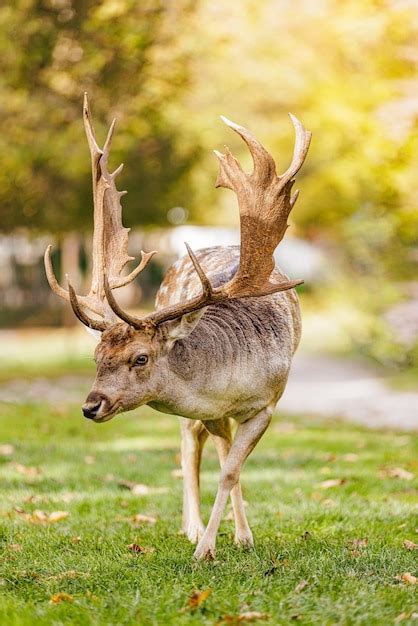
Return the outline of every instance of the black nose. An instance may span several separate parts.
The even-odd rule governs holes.
[[[85,403],[82,408],[83,415],[87,418],[92,419],[96,417],[101,407],[103,402],[105,401],[105,397],[100,394],[96,392],[91,392],[88,396]]]

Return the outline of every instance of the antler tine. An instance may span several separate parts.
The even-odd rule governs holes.
[[[142,329],[144,325],[144,321],[137,317],[131,316],[124,311],[123,310],[116,301],[114,297],[106,274],[105,273],[103,282],[104,286],[104,289],[107,301],[112,310],[119,318],[127,323],[137,329]]]
[[[120,279],[113,288],[119,288],[124,286],[132,282],[147,266],[150,261],[157,252],[158,251],[152,251],[148,253],[141,251],[141,259],[137,267],[128,274]]]
[[[203,291],[202,295],[206,298],[210,298],[213,294],[212,286],[208,278],[204,272],[199,262],[198,261],[196,256],[186,241],[185,243],[186,248],[195,270],[200,280],[202,287]]]
[[[55,275],[52,263],[51,254],[52,246],[53,245],[49,244],[45,252],[44,257],[44,263],[48,282],[53,292],[57,295],[64,299],[69,300],[69,295],[68,291],[63,288],[59,283]]]
[[[253,176],[270,178],[272,176],[276,173],[275,163],[271,155],[264,147],[252,134],[249,130],[244,127],[237,124],[221,114],[220,118],[226,125],[236,132],[246,143],[250,151],[253,160],[254,168]]]
[[[304,162],[310,145],[312,134],[311,132],[306,130],[300,121],[291,113],[288,114],[293,124],[295,131],[295,143],[292,161],[289,167],[279,178],[284,184],[295,176],[302,166]]]
[[[93,319],[87,316],[83,311],[81,307],[74,289],[71,284],[67,275],[69,297],[72,308],[77,318],[85,325],[95,330],[102,331],[106,330],[107,324],[103,321]]]
[[[102,151],[98,145],[95,135],[94,128],[93,128],[87,92],[84,93],[83,108],[83,116],[85,131],[92,156],[94,152],[95,153],[101,156]]]

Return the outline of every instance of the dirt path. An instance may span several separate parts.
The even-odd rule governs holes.
[[[312,415],[335,416],[373,428],[392,428],[400,430],[418,430],[418,392],[395,391],[389,388],[375,369],[355,360],[315,354],[309,354],[301,351],[296,355],[286,391],[279,404],[279,412],[291,414],[307,413]],[[39,378],[31,381],[13,380],[0,385],[0,401],[13,403],[36,402],[47,402],[51,404],[68,403],[81,404],[89,389],[93,377],[65,376],[52,381],[46,378]]]
[[[397,391],[389,388],[382,377],[373,368],[353,359],[345,359],[336,357],[300,352],[295,357],[287,388],[279,404],[279,411],[290,413],[310,413],[315,415],[336,416],[374,428],[392,428],[400,430],[418,430],[418,392]]]

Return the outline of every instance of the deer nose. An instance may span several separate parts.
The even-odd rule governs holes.
[[[83,415],[87,418],[94,419],[97,415],[102,405],[106,398],[100,394],[96,392],[91,392],[88,396],[82,408]]]

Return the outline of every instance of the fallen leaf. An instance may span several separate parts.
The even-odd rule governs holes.
[[[154,525],[157,521],[155,517],[137,513],[133,517],[133,519],[134,523],[139,524],[145,523]]]
[[[404,611],[401,613],[395,618],[394,623],[397,624],[407,619],[415,620],[418,619],[418,613],[409,611],[408,612]]]
[[[322,482],[317,485],[320,489],[327,489],[335,487],[340,486],[346,483],[346,479],[340,478],[335,478],[333,479],[329,479]]]
[[[64,592],[59,592],[61,593],[57,593],[52,596],[51,595],[50,602],[52,604],[58,604],[62,602],[72,602],[74,598],[73,597],[73,596],[69,594]]]
[[[155,548],[151,547],[145,547],[135,543],[132,543],[127,546],[130,551],[134,554],[142,554],[151,553],[155,551]]]
[[[135,495],[141,496],[153,494],[159,494],[168,493],[169,489],[165,487],[150,487],[144,484],[136,483],[126,480],[118,480],[117,483],[120,488],[127,489],[131,491]],[[110,479],[108,480],[114,480],[114,476]]]
[[[81,537],[79,536],[72,536],[70,539],[71,542],[75,544],[80,543],[81,541]]]
[[[414,478],[414,474],[400,467],[396,467],[394,468],[388,468],[382,469],[379,473],[380,478],[398,478],[404,480],[410,481]]]
[[[12,455],[13,454],[15,450],[13,445],[9,444],[4,444],[0,445],[0,456],[4,457],[8,457]]]
[[[46,522],[48,518],[46,513],[44,511],[37,509],[36,509],[31,513],[33,514],[29,514],[29,521],[31,521],[35,523],[40,522]]]
[[[342,459],[346,462],[348,462],[353,463],[358,461],[359,457],[359,455],[355,453],[348,453],[344,455],[343,455]]]
[[[257,620],[265,620],[269,618],[269,614],[256,611],[247,611],[249,612],[244,612],[242,613],[238,616],[240,621],[242,622],[244,621],[249,622]]]
[[[224,624],[238,624],[246,622],[249,623],[259,620],[265,620],[269,619],[270,615],[266,613],[262,613],[257,611],[249,611],[238,614],[240,615],[224,615],[218,623],[217,621],[217,625],[220,626]]]
[[[26,466],[22,464],[14,462],[9,465],[15,470],[15,471],[21,474],[32,478],[38,476],[42,473],[40,469],[36,467]]]
[[[400,575],[395,576],[395,579],[410,585],[416,585],[418,582],[418,578],[413,575],[409,572],[407,572]]]
[[[367,547],[368,543],[368,538],[354,538],[356,539],[351,539],[348,541],[349,545],[355,548],[362,548]]]
[[[16,551],[22,551],[22,545],[20,544],[10,544],[7,546],[9,550]]]
[[[362,556],[364,554],[359,550],[355,549],[350,551],[350,556],[354,557],[355,558]]]
[[[183,473],[182,469],[175,469],[171,471],[171,476],[174,478],[178,479],[182,479],[183,477]]]
[[[397,624],[403,621],[404,620],[409,618],[409,613],[407,612],[402,612],[395,618],[394,623]]]
[[[297,585],[294,590],[297,594],[298,593],[305,589],[309,584],[309,583],[307,580],[303,579]]]
[[[47,522],[53,523],[61,521],[69,516],[69,513],[66,511],[55,511],[50,513],[47,519]]]
[[[194,610],[201,606],[203,602],[205,602],[213,590],[209,588],[203,591],[193,591],[188,599],[187,606],[181,610],[183,612],[186,610]]]
[[[87,455],[84,457],[84,461],[87,465],[91,465],[95,463],[96,461],[96,457],[93,455]]]
[[[418,549],[418,544],[411,541],[407,539],[405,539],[403,543],[403,546],[408,550],[412,551]]]
[[[69,579],[82,578],[86,578],[90,576],[90,574],[85,572],[80,572],[73,570],[68,570],[70,571],[63,572],[59,574],[49,577],[48,580],[58,580]]]

